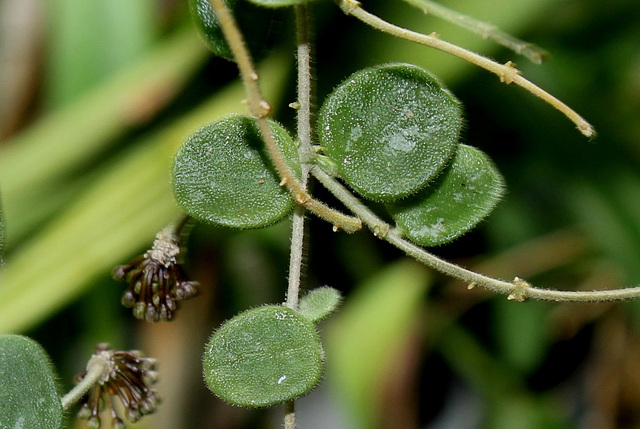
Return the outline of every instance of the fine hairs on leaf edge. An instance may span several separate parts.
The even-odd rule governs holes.
[[[358,215],[353,219],[364,219],[366,224],[368,218],[369,224],[375,235],[381,238],[388,238],[388,241],[420,261],[427,265],[432,266],[441,271],[456,277],[466,279],[473,279],[470,283],[470,285],[480,284],[493,290],[504,293],[505,289],[500,289],[499,286],[500,281],[479,275],[473,276],[476,274],[459,267],[459,271],[449,269],[448,267],[452,265],[445,262],[439,265],[438,258],[433,259],[426,251],[415,251],[412,255],[412,250],[402,242],[402,237],[397,233],[399,229],[389,230],[384,228],[384,222],[380,221],[376,224],[375,218],[372,222],[371,217],[367,212],[360,210],[360,206],[351,204],[352,211]],[[588,295],[579,295],[579,293],[573,292],[547,291],[551,293],[542,294],[543,290],[535,288],[525,281],[517,277],[511,282],[501,282],[510,285],[510,289],[508,291],[508,300],[523,301],[527,298],[549,299],[553,296],[560,298],[562,294],[574,296],[585,296],[584,301],[595,300],[600,300],[594,298],[595,294]],[[500,77],[502,81],[508,84],[513,83],[518,81],[519,72],[515,68],[513,64],[509,62],[503,66],[506,69],[513,69],[508,72],[504,72],[503,74],[497,73]],[[571,119],[576,121],[581,132],[589,137],[595,136],[595,132],[588,123],[579,117]],[[292,187],[291,192],[294,198],[301,206],[307,204],[311,198],[303,188],[303,192],[296,194],[297,191]],[[268,115],[270,108],[267,102],[263,100],[259,104],[262,110],[254,110],[258,123]],[[328,311],[321,317],[315,319],[311,319],[295,308],[291,310],[302,316],[301,319],[306,319],[315,328],[314,324],[328,316],[335,308]],[[2,220],[2,214],[0,211],[0,267],[2,263],[2,253],[4,230],[4,224]],[[284,0],[283,6],[289,6],[308,3],[306,0],[302,0],[298,1],[294,0]],[[321,382],[324,372],[320,371],[316,384],[300,396],[306,395],[311,391]],[[348,13],[353,14],[358,8],[353,0],[342,0],[346,3],[353,3],[352,7],[348,8]],[[535,93],[527,83],[522,81],[518,84]],[[282,185],[291,186],[287,181],[287,176],[283,175]],[[266,407],[282,403],[290,399],[284,401],[263,405],[259,407]],[[321,347],[321,368],[324,362],[324,352]],[[252,73],[250,79],[257,81],[257,74]],[[633,298],[633,296],[618,298],[611,298],[611,300]],[[549,102],[549,97],[535,94]],[[331,219],[331,215],[336,217],[335,213],[329,215],[325,215],[325,219]],[[322,287],[314,290],[320,290],[327,289],[336,290],[328,287]],[[375,233],[376,230],[385,230],[384,234]],[[266,304],[257,308],[268,307],[273,305]],[[463,272],[470,273],[466,278],[462,274]],[[336,304],[336,308],[341,300],[340,295]],[[572,118],[571,114],[563,111],[568,117]],[[555,107],[561,110],[563,109],[550,102]],[[265,2],[256,1],[257,3],[262,4]],[[278,306],[284,308],[289,308],[285,306]],[[560,292],[554,295],[553,292]],[[605,293],[611,291],[601,291]],[[304,302],[305,297],[301,298]],[[274,157],[272,153],[271,160]],[[334,225],[339,223],[335,221]],[[311,204],[308,208],[312,208]],[[583,121],[581,124],[579,120]],[[353,230],[358,229],[354,227]],[[573,299],[566,299],[570,301]],[[348,230],[348,228],[343,229]]]
[[[338,289],[328,286],[322,286],[308,291],[305,295],[300,298],[300,302],[297,311],[313,323],[316,324],[324,320],[332,314],[335,313],[342,303],[344,298]],[[313,304],[317,302],[317,297],[326,292],[331,293],[332,302],[322,308],[313,308]]]
[[[417,244],[426,247],[435,247],[455,241],[477,227],[482,221],[486,220],[498,205],[506,192],[505,180],[490,157],[478,148],[464,144],[459,144],[454,158],[440,175],[419,193],[408,198],[384,205],[396,224],[395,230]]]
[[[342,80],[324,100],[318,112],[317,131],[320,147],[342,179],[357,193],[367,199],[379,202],[391,202],[417,193],[441,174],[455,155],[464,121],[463,103],[434,75],[420,66],[398,62],[391,62],[361,69]]]
[[[207,388],[226,403],[245,408],[264,408],[289,402],[306,395],[320,384],[324,373],[325,351],[316,325],[310,320],[298,311],[282,304],[263,304],[245,310],[231,317],[223,322],[213,330],[204,346],[204,350],[201,357],[203,379]],[[265,401],[258,403],[258,401],[240,403],[240,400],[235,402],[230,397],[215,390],[214,385],[220,386],[220,382],[214,383],[208,378],[215,376],[207,373],[211,370],[211,357],[214,353],[213,341],[219,335],[225,335],[221,331],[238,328],[230,324],[245,320],[251,315],[263,312],[282,311],[287,313],[303,324],[313,338],[313,343],[318,353],[304,348],[318,358],[313,377],[307,378],[312,381],[306,385],[303,390],[293,395],[275,400]],[[242,390],[246,392],[248,385],[244,384]],[[278,380],[278,384],[287,377],[283,377]],[[229,371],[224,371],[225,376],[229,376]],[[279,320],[287,320],[284,318],[275,317]],[[254,356],[251,354],[245,354],[242,356]],[[309,360],[304,363],[310,364]],[[250,323],[255,322],[251,319]],[[224,342],[228,344],[229,340]],[[234,367],[238,366],[237,362]]]
[[[518,300],[531,299],[560,302],[591,302],[620,301],[640,298],[640,286],[617,289],[589,291],[571,291],[537,288],[516,277],[518,281],[511,282],[493,278],[470,270],[442,259],[430,253],[426,249],[407,240],[379,217],[346,189],[343,185],[327,174],[321,169],[316,167],[311,170],[312,175],[317,179],[340,201],[352,212],[359,216],[376,237],[389,243],[423,264],[443,274],[459,279],[465,283],[483,287],[498,294],[510,296],[517,291]]]
[[[276,145],[266,120],[271,110],[271,106],[262,95],[258,81],[259,77],[255,70],[251,57],[243,41],[243,37],[236,24],[233,16],[222,0],[210,0],[213,7],[218,16],[224,34],[236,58],[241,77],[247,93],[247,102],[249,111],[257,120],[269,153],[274,164],[282,179],[282,184],[287,186],[297,203],[301,205],[321,218],[331,223],[336,230],[341,229],[349,233],[357,231],[362,228],[362,221],[356,217],[345,215],[312,198],[306,190],[304,185],[293,176]]]

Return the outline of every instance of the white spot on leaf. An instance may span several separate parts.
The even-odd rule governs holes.
[[[25,419],[24,416],[20,416],[18,420],[16,420],[15,424],[13,427],[13,429],[23,429],[24,427],[24,423]]]
[[[442,236],[446,232],[446,228],[444,224],[444,218],[439,217],[436,222],[430,225],[427,225],[420,229],[417,235],[430,237],[435,238]]]
[[[362,128],[358,125],[354,126],[356,127],[351,128],[350,135],[350,139],[353,141],[357,141],[362,137],[363,133]]]

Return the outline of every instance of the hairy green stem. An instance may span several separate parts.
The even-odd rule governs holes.
[[[77,385],[61,399],[62,407],[64,410],[68,410],[84,396],[89,390],[93,386],[102,378],[109,373],[111,369],[111,365],[110,361],[100,354],[92,356],[87,365],[87,373]]]
[[[517,277],[510,282],[486,276],[441,259],[422,248],[404,239],[401,234],[383,221],[342,185],[318,167],[314,167],[310,173],[316,178],[353,213],[361,218],[377,237],[388,242],[425,265],[444,274],[461,280],[467,283],[470,288],[480,286],[501,294],[507,295],[510,300],[523,301],[528,298],[532,299],[563,302],[592,302],[621,301],[640,297],[640,287],[631,287],[622,289],[610,290],[580,291],[561,291],[538,288]]]
[[[299,143],[298,153],[302,163],[302,173],[301,184],[306,191],[311,166],[309,162],[312,154],[311,131],[311,96],[312,92],[311,77],[311,32],[309,24],[309,13],[307,5],[300,5],[295,7],[296,15],[297,55],[297,132]],[[293,214],[288,287],[285,305],[293,309],[298,308],[302,276],[305,235],[305,207],[297,206]],[[296,425],[295,410],[295,400],[284,403],[284,429],[295,429]]]
[[[235,20],[223,0],[210,0],[211,4],[220,24],[221,28],[237,63],[248,96],[247,100],[249,111],[256,119],[267,150],[272,161],[281,178],[281,185],[287,187],[298,204],[302,205],[315,214],[331,223],[336,227],[349,232],[354,232],[360,229],[362,225],[359,219],[342,214],[315,200],[310,196],[303,185],[294,175],[286,163],[282,154],[276,144],[268,123],[267,118],[271,111],[271,106],[263,97],[258,84],[259,77],[253,65],[250,54],[245,44],[241,33],[236,24]]]
[[[297,94],[298,98],[297,107],[297,119],[298,139],[300,143],[298,150],[299,155],[302,161],[302,171],[301,186],[306,189],[310,169],[309,158],[312,151],[311,140],[311,118],[310,114],[311,108],[311,67],[310,32],[308,20],[308,10],[306,6],[296,6],[297,44]],[[305,208],[299,205],[293,213],[289,274],[289,280],[286,305],[297,310],[302,272],[305,224]]]
[[[311,37],[310,18],[307,4],[296,6],[297,46],[297,95],[298,99],[297,120],[297,132],[300,142],[300,146],[299,150],[303,164],[307,164],[305,168],[308,176],[309,168],[309,164],[314,153],[312,146],[312,127],[311,118],[312,96],[311,43]],[[306,179],[304,173],[302,179]]]
[[[437,34],[427,35],[415,32],[392,24],[364,10],[356,0],[335,0],[346,14],[351,15],[370,26],[378,30],[396,37],[437,49],[460,58],[497,75],[501,81],[507,84],[515,84],[525,89],[557,109],[575,124],[580,132],[587,137],[594,138],[596,134],[594,127],[567,105],[558,99],[521,76],[520,71],[516,69],[511,61],[504,64],[499,64],[490,59],[438,38]]]

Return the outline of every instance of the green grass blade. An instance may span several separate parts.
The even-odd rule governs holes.
[[[245,108],[240,102],[245,93],[238,83],[214,95],[210,101],[178,122],[139,143],[112,163],[93,183],[88,184],[85,192],[30,242],[8,257],[5,270],[0,278],[0,332],[19,332],[32,327],[86,290],[96,278],[110,272],[114,265],[127,260],[143,243],[151,241],[155,233],[172,220],[178,213],[170,188],[169,175],[172,153],[185,136],[203,124],[232,112],[241,112]],[[273,58],[262,71],[262,78],[271,84],[265,88],[265,95],[270,98],[279,92],[284,82],[286,63],[280,58]]]
[[[168,89],[177,90],[204,60],[208,54],[195,32],[191,29],[176,35],[162,43],[157,49],[131,67],[118,74],[74,103],[45,117],[21,134],[5,142],[0,149],[0,180],[7,198],[12,198],[14,194],[57,177],[84,160],[99,153],[112,139],[121,135],[139,121],[140,110],[146,99],[166,93]]]

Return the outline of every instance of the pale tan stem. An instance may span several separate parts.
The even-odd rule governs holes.
[[[354,0],[336,0],[345,13],[354,17],[376,29],[396,37],[437,49],[460,58],[497,75],[501,81],[507,84],[515,84],[525,89],[534,95],[540,98],[558,110],[575,123],[579,131],[587,137],[592,138],[596,135],[594,127],[567,105],[523,77],[510,61],[502,65],[490,59],[438,38],[435,34],[427,35],[409,30],[392,24],[366,11],[360,7],[360,3]]]
[[[531,299],[564,302],[594,302],[619,301],[640,298],[640,287],[634,287],[612,290],[580,291],[562,291],[538,288],[517,277],[512,281],[505,281],[480,274],[439,258],[421,247],[410,242],[365,206],[343,186],[319,167],[314,167],[310,173],[321,183],[352,212],[360,217],[378,238],[388,242],[423,264],[437,271],[460,280],[468,284],[470,288],[478,286],[483,287],[497,293],[507,295],[508,299],[516,301]]]

